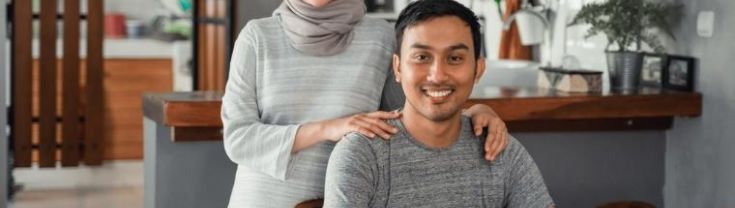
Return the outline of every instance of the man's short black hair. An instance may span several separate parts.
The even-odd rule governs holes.
[[[395,28],[397,44],[395,51],[399,56],[404,32],[407,27],[414,26],[418,24],[438,17],[449,16],[456,16],[466,23],[470,27],[472,35],[475,57],[477,60],[480,56],[481,46],[481,40],[480,25],[477,17],[473,11],[461,4],[453,0],[419,0],[409,4],[406,8],[402,10],[395,25]]]

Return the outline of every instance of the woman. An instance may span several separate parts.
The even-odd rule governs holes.
[[[234,47],[229,78],[223,99],[222,114],[225,150],[232,161],[239,164],[230,200],[230,207],[291,207],[303,201],[322,197],[327,160],[335,143],[345,134],[355,131],[374,138],[387,138],[397,130],[382,120],[401,116],[396,112],[377,111],[378,109],[393,110],[403,105],[402,89],[395,83],[390,68],[391,55],[395,44],[393,29],[384,21],[364,17],[365,8],[362,0],[285,0],[271,17],[250,21],[240,33]],[[467,110],[467,115],[472,115],[478,135],[483,127],[493,123],[493,135],[486,145],[488,159],[492,159],[505,145],[505,126],[488,106],[476,105]]]

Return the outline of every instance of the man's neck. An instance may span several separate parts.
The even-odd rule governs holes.
[[[412,109],[408,109],[404,108],[401,119],[402,122],[409,134],[417,140],[427,146],[433,148],[445,148],[451,146],[459,137],[461,126],[461,113],[458,112],[449,119],[442,121],[433,121],[425,117],[418,112]]]

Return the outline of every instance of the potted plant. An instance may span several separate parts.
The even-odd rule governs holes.
[[[656,52],[663,52],[664,48],[659,38],[661,31],[673,38],[673,34],[670,30],[672,24],[678,16],[681,6],[663,3],[655,3],[648,0],[609,0],[601,3],[592,3],[584,5],[569,25],[588,24],[592,25],[584,38],[588,38],[601,33],[607,36],[608,44],[606,48],[608,67],[611,80],[611,86],[616,89],[627,90],[637,88],[639,80],[643,56],[641,49],[642,43],[646,44]],[[611,46],[616,48],[618,50],[611,50]]]

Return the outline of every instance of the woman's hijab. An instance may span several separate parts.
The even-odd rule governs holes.
[[[292,46],[302,53],[318,56],[328,56],[337,54],[344,51],[353,39],[353,28],[365,14],[366,10],[363,0],[335,0],[323,6],[317,8],[300,0],[284,0],[282,4],[275,10],[273,15],[278,17]]]

